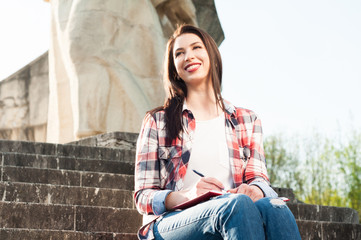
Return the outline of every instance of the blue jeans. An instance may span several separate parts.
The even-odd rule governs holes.
[[[263,198],[254,203],[248,196],[241,194],[225,194],[182,211],[175,211],[167,213],[156,221],[153,228],[155,239],[187,240],[191,240],[195,239],[200,240],[205,239],[209,240],[216,239],[239,240],[243,239],[248,240],[258,240],[262,239],[273,240],[280,240],[284,239],[291,240],[295,239],[301,240],[300,234],[293,215],[285,203],[280,199]]]

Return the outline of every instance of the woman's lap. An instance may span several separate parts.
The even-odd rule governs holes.
[[[279,205],[275,206],[269,203],[277,199],[264,198],[254,203],[248,196],[240,194],[225,194],[182,211],[176,211],[170,212],[158,219],[153,228],[155,239],[189,240],[196,239],[200,240],[205,239],[209,240],[216,239],[265,239],[265,232],[274,236],[281,234],[284,230],[291,217],[295,221],[293,216],[286,205],[276,201]],[[277,230],[273,226],[269,229],[266,228],[269,222],[276,222]],[[295,233],[286,234],[284,239],[288,238]],[[282,220],[276,220],[279,216]],[[295,225],[295,222],[291,224]],[[296,228],[298,234],[297,225]]]

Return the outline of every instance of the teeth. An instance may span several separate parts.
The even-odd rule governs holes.
[[[187,70],[192,70],[198,68],[199,65],[197,64],[193,65],[192,65],[187,68]]]

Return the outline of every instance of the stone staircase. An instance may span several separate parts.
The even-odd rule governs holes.
[[[112,148],[54,144],[27,142],[20,142],[0,140],[1,181],[0,186],[0,239],[81,239],[137,239],[136,233],[141,224],[142,218],[135,209],[132,198],[132,192],[134,185],[134,149],[116,149]]]
[[[137,134],[115,132],[96,136],[66,145],[32,142],[25,142],[0,140],[1,179],[0,184],[0,240],[15,239],[74,239],[78,240],[109,239],[137,239],[136,232],[142,221],[141,217],[135,209],[132,198],[134,166],[134,150]],[[288,205],[294,214],[301,233],[302,239],[336,239],[340,240],[361,239],[361,227],[356,210],[346,208],[341,208],[303,204],[296,200],[291,189],[277,188],[278,193],[291,199]]]

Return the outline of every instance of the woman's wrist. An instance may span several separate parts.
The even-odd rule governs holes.
[[[184,202],[188,200],[189,200],[185,191],[175,191],[170,193],[169,193],[165,200],[165,208],[168,210],[175,208],[173,207]]]

